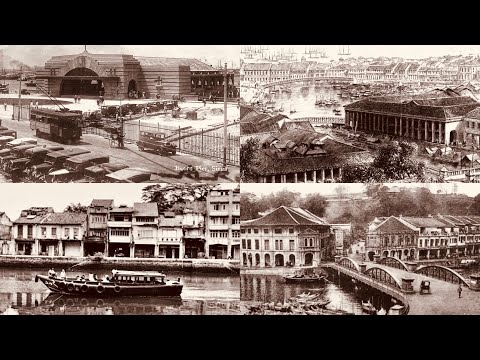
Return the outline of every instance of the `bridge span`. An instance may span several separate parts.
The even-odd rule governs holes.
[[[341,273],[382,292],[402,302],[405,306],[404,314],[415,315],[480,315],[480,292],[469,289],[468,284],[464,279],[459,280],[463,289],[460,299],[457,292],[459,282],[451,281],[450,278],[444,279],[431,272],[414,272],[372,262],[358,263],[353,259],[344,257],[333,263],[325,263],[321,266]],[[430,280],[431,294],[419,294],[421,280]],[[434,275],[435,277],[425,275],[425,274]]]

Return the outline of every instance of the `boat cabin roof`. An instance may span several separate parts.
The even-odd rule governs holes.
[[[112,270],[112,275],[115,276],[135,276],[154,277],[165,277],[165,274],[161,273],[157,271],[135,271],[117,270],[113,269],[115,270]]]

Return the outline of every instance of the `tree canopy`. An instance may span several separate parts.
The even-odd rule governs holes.
[[[249,138],[245,143],[241,144],[240,155],[241,179],[242,182],[255,182],[257,178],[257,174],[255,171],[255,166],[257,162],[257,157],[260,147],[258,138]]]
[[[394,142],[381,146],[372,164],[366,166],[352,165],[347,166],[343,169],[341,182],[348,183],[356,182],[373,183],[389,182],[406,180],[418,182],[424,182],[426,178],[425,171],[425,164],[416,160],[415,157],[419,147],[414,143],[392,141]]]
[[[64,210],[64,212],[77,213],[85,213],[86,215],[88,207],[81,204],[82,203],[76,203],[78,204],[70,203]]]

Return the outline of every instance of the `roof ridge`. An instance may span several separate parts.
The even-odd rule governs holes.
[[[292,216],[292,215],[289,210],[290,210],[290,209],[282,205],[282,206],[291,218],[298,224],[300,223]]]

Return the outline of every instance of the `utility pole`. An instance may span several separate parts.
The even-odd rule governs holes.
[[[228,80],[227,73],[227,63],[225,63],[224,78],[224,142],[223,146],[224,150],[223,159],[223,167],[226,168],[227,162],[226,164],[227,150],[227,84]]]
[[[18,121],[20,121],[21,111],[21,93],[22,77],[22,67],[20,67],[20,77],[19,81],[20,79],[19,96],[19,104],[18,117]]]

